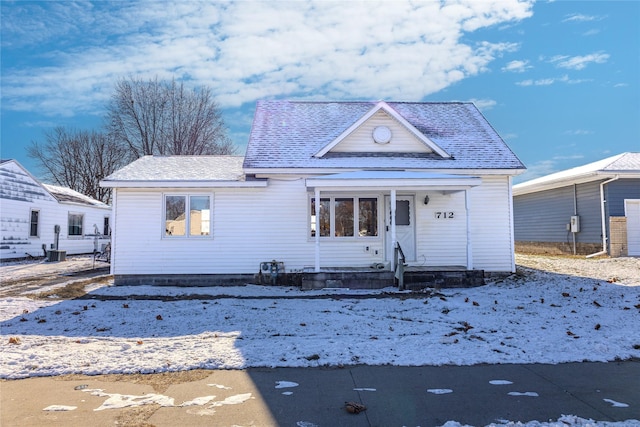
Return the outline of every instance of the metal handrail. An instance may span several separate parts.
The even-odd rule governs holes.
[[[394,258],[395,272],[394,276],[398,281],[398,286],[399,290],[404,290],[404,270],[406,259],[405,255],[399,243],[397,241],[394,250]]]

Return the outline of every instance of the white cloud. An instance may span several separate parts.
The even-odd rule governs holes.
[[[419,100],[467,77],[486,71],[490,63],[504,52],[516,50],[517,44],[484,41],[473,45],[463,38],[465,32],[522,20],[532,15],[531,1],[466,1],[443,5],[439,2],[264,2],[250,1],[231,3],[187,2],[165,3],[101,3],[77,5],[65,2],[45,3],[16,3],[11,11],[13,18],[11,28],[3,31],[3,48],[43,45],[50,47],[43,63],[3,69],[3,104],[6,109],[40,112],[53,115],[98,111],[108,98],[115,79],[125,76],[181,78],[212,87],[222,107],[237,107],[261,98],[285,96],[343,99],[350,98]]]
[[[597,63],[599,64],[607,62],[607,61],[610,56],[609,54],[599,52],[581,56],[575,56],[571,57],[567,56],[556,56],[550,59],[550,63],[555,63],[557,67],[570,69],[577,70],[581,70],[591,63]]]
[[[577,84],[588,82],[593,80],[591,79],[571,79],[566,75],[560,76],[562,77],[544,78],[535,80],[531,79],[524,80],[516,83],[516,85],[523,86],[548,86],[552,85],[556,83]]]
[[[483,110],[489,110],[493,108],[497,103],[495,100],[489,99],[470,99],[470,101],[474,103],[478,109]]]
[[[598,21],[602,20],[606,18],[606,16],[599,16],[587,15],[576,13],[575,14],[571,14],[566,16],[566,18],[561,22],[589,22]]]
[[[515,60],[510,62],[506,65],[506,66],[502,68],[502,71],[507,72],[515,72],[520,73],[525,71],[533,67],[529,65],[529,60]]]
[[[594,16],[590,16],[581,14],[569,14],[571,15],[567,15],[567,17],[561,22],[587,22],[592,21],[596,19]]]
[[[564,132],[564,134],[569,135],[579,136],[582,135],[590,135],[594,133],[594,132],[590,130],[580,129],[577,129],[573,130],[568,130]]]

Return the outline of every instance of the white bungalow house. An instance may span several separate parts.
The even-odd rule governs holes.
[[[86,196],[71,189],[42,183],[32,175],[16,160],[1,160],[0,165],[0,259],[4,260],[43,256],[57,245],[57,249],[67,255],[92,253],[96,247],[99,251],[109,240],[110,229],[111,207],[99,201]]]
[[[114,188],[114,228],[111,270],[117,283],[212,283],[217,278],[250,277],[273,260],[288,271],[319,273],[344,269],[395,271],[397,264],[426,269],[459,269],[468,271],[515,272],[511,178],[525,170],[523,165],[472,103],[334,102],[259,101],[245,156],[208,156],[142,157],[103,180],[101,185]],[[330,285],[347,286],[343,280],[331,280]],[[405,262],[395,260],[400,247]]]

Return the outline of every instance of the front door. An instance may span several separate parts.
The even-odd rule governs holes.
[[[396,239],[400,246],[408,262],[416,261],[415,240],[415,221],[414,196],[396,196]],[[391,230],[391,219],[390,196],[385,196],[385,205],[386,253],[386,260],[390,262],[393,257],[393,252]]]

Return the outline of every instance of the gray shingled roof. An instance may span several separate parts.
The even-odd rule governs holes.
[[[104,183],[125,181],[239,181],[244,179],[244,174],[242,168],[243,157],[239,156],[144,156],[115,172],[103,180]]]
[[[435,154],[397,154],[329,153],[320,159],[313,156],[376,106],[377,102],[308,102],[286,101],[258,101],[244,162],[245,169],[300,168],[339,168],[352,169],[356,168],[425,169],[525,169],[521,162],[472,103],[442,102],[413,103],[405,102],[387,102],[389,106],[427,137],[453,156],[453,159],[444,159]]]
[[[628,152],[620,155],[620,157],[616,159],[606,166],[602,168],[602,171],[606,172],[627,171],[640,172],[640,152]]]

